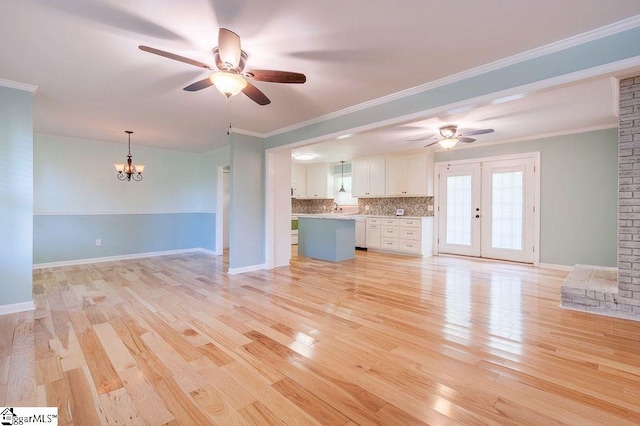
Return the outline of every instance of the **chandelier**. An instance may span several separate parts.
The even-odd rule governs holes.
[[[114,166],[117,172],[117,178],[122,181],[126,180],[129,181],[133,180],[136,181],[141,181],[143,177],[142,174],[146,165],[140,164],[132,165],[132,157],[130,149],[130,140],[132,131],[125,131],[128,135],[128,151],[127,160],[126,164],[120,163],[114,163]]]

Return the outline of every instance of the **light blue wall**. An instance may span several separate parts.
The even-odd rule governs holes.
[[[135,133],[132,139],[132,151],[134,163],[144,163],[146,167],[143,180],[139,182],[123,182],[116,179],[113,163],[124,161],[127,148],[123,133],[123,143],[113,143],[40,134],[36,134],[34,154],[34,195],[35,205],[33,247],[33,262],[37,264],[153,252],[200,248],[215,251],[215,213],[216,163],[226,160],[228,164],[229,149],[203,154],[196,154],[149,148],[135,144]],[[96,246],[96,239],[102,239],[102,246]],[[203,208],[213,205],[213,209]]]
[[[5,305],[32,301],[32,245],[33,225],[32,221],[33,207],[33,138],[32,93],[8,88],[0,87],[0,174],[0,234],[2,242],[0,246],[0,305]]]
[[[265,140],[265,148],[271,148],[321,137],[325,135],[348,131],[355,128],[422,112],[461,101],[584,70],[604,64],[640,56],[640,27],[632,29],[511,65],[492,71],[402,98],[371,107],[270,137]]]
[[[34,215],[34,263],[36,264],[154,252],[200,248],[213,249],[210,240],[206,242],[210,247],[205,247],[205,234],[215,232],[215,218],[214,214],[194,213],[181,214],[140,214],[78,215]],[[98,238],[102,240],[102,246],[96,246],[94,241]]]
[[[202,204],[203,211],[208,212],[215,212],[217,204],[217,177],[218,167],[230,165],[230,145],[226,145],[222,147],[205,153],[200,155],[201,167]]]
[[[230,241],[229,264],[230,270],[264,264],[265,260],[265,155],[262,139],[235,133],[231,137],[231,193],[230,216]]]
[[[617,129],[604,130],[514,143],[495,145],[436,153],[435,161],[451,161],[539,151],[541,160],[540,245],[540,262],[572,266],[578,263],[616,267],[617,254]]]

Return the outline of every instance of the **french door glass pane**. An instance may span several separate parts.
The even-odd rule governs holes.
[[[523,172],[517,171],[515,172],[500,172],[492,174],[492,236],[492,248],[522,250],[523,222]]]
[[[447,176],[447,183],[446,230],[446,240],[447,244],[471,245],[471,229],[472,197],[472,175],[464,175],[462,176]]]

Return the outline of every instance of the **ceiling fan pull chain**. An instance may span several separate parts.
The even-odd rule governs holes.
[[[228,126],[227,131],[227,135],[230,135],[232,130],[231,123],[231,111],[230,113],[231,100],[229,96],[227,99],[226,111],[227,115],[227,120]]]

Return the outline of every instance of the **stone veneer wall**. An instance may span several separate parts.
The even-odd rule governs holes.
[[[360,198],[358,201],[359,213],[370,215],[385,215],[394,216],[398,208],[405,208],[405,216],[433,216],[433,211],[428,209],[429,205],[433,206],[433,197],[390,197],[386,198]],[[318,214],[330,212],[335,204],[333,199],[310,200],[296,199],[292,199],[292,212],[302,214]],[[369,206],[369,211],[366,210],[366,206]]]
[[[618,211],[618,310],[640,314],[640,76],[620,80],[619,140],[618,151],[618,176],[619,180]]]

